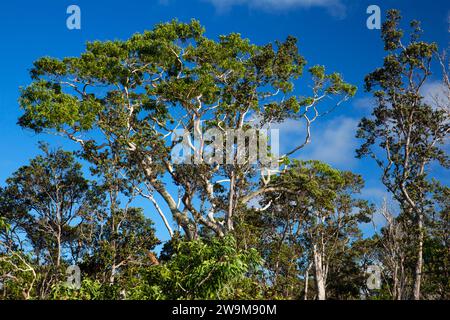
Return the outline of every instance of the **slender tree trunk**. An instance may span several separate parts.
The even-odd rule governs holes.
[[[418,241],[418,245],[417,260],[415,270],[414,289],[413,296],[414,300],[420,300],[421,286],[422,275],[423,263],[423,244],[424,240],[423,227],[423,217],[422,213],[419,213],[418,220],[419,237]]]
[[[111,267],[111,273],[109,278],[109,282],[112,286],[115,282],[115,275],[117,270],[116,259],[116,244],[115,239],[112,244],[113,253]]]
[[[230,179],[229,203],[228,211],[226,217],[227,232],[228,231],[232,231],[234,230],[233,221],[234,201],[235,193],[235,186],[236,180],[235,173],[236,172],[232,171]]]
[[[59,224],[58,223],[58,228],[56,240],[57,240],[57,252],[56,263],[56,267],[59,267],[61,263],[61,233],[62,233],[61,229],[61,225]]]
[[[312,263],[310,263],[307,268],[305,274],[305,285],[304,300],[308,300],[308,295],[309,279],[309,273],[312,266]]]
[[[396,264],[394,267],[393,280],[394,282],[392,294],[393,296],[393,300],[399,300],[398,297],[399,280],[398,277],[398,267]]]
[[[117,227],[119,223],[116,223],[116,212],[117,202],[116,204],[117,198],[117,189],[113,186],[110,190],[110,199],[111,205],[110,203],[111,219],[111,236],[112,234],[114,240],[111,241],[112,256],[111,267],[111,273],[109,278],[109,282],[112,286],[113,285],[115,281],[116,267],[116,253],[117,249],[116,244],[116,240],[115,240],[118,233]]]
[[[398,294],[398,300],[403,300],[404,297],[405,283],[406,282],[405,277],[404,258],[403,255],[401,259],[400,270],[401,274],[400,275],[400,282]]]

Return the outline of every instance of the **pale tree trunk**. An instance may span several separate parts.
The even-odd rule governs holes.
[[[235,193],[235,186],[236,180],[235,173],[236,172],[232,171],[230,179],[229,203],[228,211],[226,217],[227,232],[228,231],[232,231],[234,230],[233,221],[234,201]]]
[[[401,294],[399,274],[398,269],[399,269],[397,265],[396,264],[394,268],[393,279],[394,283],[393,288],[393,299],[396,300],[401,300]]]
[[[61,251],[62,243],[61,245],[62,239],[62,224],[61,207],[61,203],[58,202],[56,205],[57,206],[56,213],[56,221],[57,225],[56,232],[56,246],[57,244],[56,260],[55,262],[57,267],[59,268],[61,263]]]
[[[114,284],[115,280],[115,276],[117,268],[116,263],[115,245],[114,244],[113,254],[111,270],[111,273],[109,278],[109,282],[112,286]]]
[[[387,257],[387,266],[391,269],[393,281],[393,289],[391,293],[393,300],[401,300],[403,295],[403,287],[404,271],[403,264],[403,250],[402,246],[403,232],[403,228],[400,222],[397,221],[391,211],[388,204],[387,199],[384,199],[381,213],[384,217],[386,221],[387,236],[383,242],[384,252],[384,256]]]
[[[116,242],[115,238],[118,233],[116,218],[115,214],[116,214],[117,201],[118,191],[117,193],[117,188],[113,186],[109,191],[110,198],[111,224],[111,235],[113,235],[113,239],[111,242],[112,255],[111,268],[111,273],[109,278],[109,282],[112,286],[113,285],[115,281],[116,268],[116,250],[117,252]]]
[[[61,227],[62,226],[58,225],[57,238],[56,236],[57,244],[57,252],[56,263],[56,267],[59,267],[61,263]]]
[[[400,273],[401,271],[400,278],[400,283],[398,293],[398,300],[403,300],[404,296],[406,282],[405,275],[405,269],[404,264],[405,266],[405,259],[403,255],[400,260]]]
[[[417,255],[417,259],[415,269],[413,297],[414,300],[420,300],[421,284],[422,279],[423,259],[423,245],[424,239],[423,220],[424,218],[422,208],[421,210],[417,204],[421,202],[414,202],[403,188],[403,191],[411,208],[411,211],[416,212],[417,216],[417,226],[419,234],[418,233]],[[423,162],[420,169],[419,174],[421,176],[423,175],[426,162]],[[424,192],[423,190],[420,190],[423,197]]]
[[[418,219],[418,224],[419,234],[418,245],[417,260],[415,270],[415,275],[414,286],[413,299],[416,300],[420,300],[421,286],[422,275],[423,263],[423,244],[424,240],[423,227],[423,216],[420,212]]]
[[[394,267],[393,278],[393,289],[391,295],[392,293],[393,300],[398,300],[397,296],[398,292],[398,275],[397,266]]]
[[[317,248],[317,245],[314,245],[313,253],[314,257],[315,275],[316,284],[317,290],[317,294],[318,300],[326,300],[325,276],[324,272],[323,267],[322,255],[321,254]]]
[[[309,273],[312,266],[312,263],[310,263],[307,268],[305,274],[305,285],[304,300],[308,300],[308,295],[309,279]]]

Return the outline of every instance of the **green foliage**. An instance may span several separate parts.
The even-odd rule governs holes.
[[[256,173],[245,175],[249,166],[236,165],[228,168],[214,168],[213,164],[204,163],[200,166],[173,166],[172,152],[178,146],[167,139],[175,128],[198,129],[201,122],[206,128],[239,129],[259,128],[288,119],[300,119],[305,122],[312,107],[321,115],[329,112],[356,93],[356,88],[344,81],[340,74],[327,72],[323,66],[311,68],[312,78],[312,92],[306,92],[300,97],[293,94],[294,87],[306,64],[306,60],[300,55],[296,38],[289,36],[284,40],[257,46],[236,32],[214,39],[206,38],[203,27],[195,19],[186,24],[175,20],[157,25],[151,30],[135,34],[126,40],[88,42],[85,52],[78,56],[60,59],[44,57],[36,61],[31,71],[32,83],[22,90],[19,102],[24,112],[18,121],[21,126],[39,132],[46,131],[67,137],[80,145],[83,158],[92,164],[96,173],[104,174],[106,170],[124,175],[122,188],[133,190],[132,185],[144,183],[161,195],[168,206],[173,219],[182,227],[187,238],[195,238],[199,226],[211,229],[216,235],[221,236],[233,229],[233,221],[227,222],[224,227],[216,219],[211,220],[203,208],[198,207],[193,199],[200,198],[215,204],[216,216],[224,215],[226,219],[232,219],[233,215],[226,215],[226,206],[232,199],[217,200],[227,192],[213,192],[209,190],[214,180],[222,180],[230,175],[246,177],[235,189],[255,187],[250,182]],[[175,207],[166,186],[161,181],[163,176],[170,178],[169,182],[186,192],[184,207],[186,211]],[[250,114],[260,119],[259,123],[250,120]]]
[[[130,297],[134,299],[229,299],[241,295],[245,287],[247,273],[255,269],[261,263],[258,253],[253,249],[245,251],[237,249],[235,239],[230,236],[221,239],[215,238],[210,240],[180,241],[174,244],[173,253],[171,259],[156,266],[143,270],[144,283],[131,291]]]
[[[120,299],[120,293],[117,286],[110,285],[101,283],[100,281],[87,278],[82,280],[80,289],[75,289],[71,288],[64,283],[59,283],[53,286],[48,300],[109,300]]]
[[[288,169],[281,175],[273,178],[270,185],[274,191],[265,193],[260,203],[265,209],[261,212],[246,210],[239,215],[239,225],[236,235],[243,247],[256,247],[265,261],[262,274],[255,275],[263,285],[264,296],[274,299],[304,299],[306,273],[314,277],[314,248],[319,247],[324,260],[323,268],[329,271],[329,296],[333,298],[350,299],[358,296],[364,274],[358,262],[359,257],[351,244],[360,239],[361,235],[358,224],[369,221],[373,210],[367,201],[358,199],[357,196],[364,184],[361,176],[348,172],[335,169],[319,161],[304,161],[292,160]],[[309,296],[313,296],[314,284],[309,283]]]
[[[9,226],[6,222],[5,218],[1,217],[0,218],[0,230],[4,230],[8,231],[9,227]]]
[[[19,118],[19,125],[39,133],[44,131],[63,136],[79,144],[80,149],[74,153],[40,144],[42,153],[12,174],[0,191],[0,299],[102,300],[135,299],[318,299],[321,290],[325,291],[322,298],[339,299],[403,299],[413,297],[414,278],[422,274],[422,299],[448,299],[450,290],[449,188],[430,178],[428,169],[434,161],[448,169],[449,163],[444,143],[449,131],[448,106],[431,106],[421,95],[421,89],[429,77],[438,48],[436,44],[420,41],[421,30],[418,21],[411,22],[412,31],[406,44],[399,11],[390,10],[381,34],[387,54],[381,67],[366,76],[365,86],[378,101],[370,117],[361,119],[357,136],[363,140],[356,156],[374,158],[383,172],[382,181],[400,205],[398,216],[386,214],[387,224],[371,238],[362,239],[361,223],[370,223],[375,207],[360,197],[364,182],[361,176],[352,172],[338,170],[320,161],[302,161],[290,156],[305,144],[279,159],[281,171],[258,180],[258,170],[252,165],[235,162],[225,165],[204,162],[194,165],[175,165],[172,156],[176,144],[168,139],[173,130],[183,127],[201,135],[201,127],[237,130],[261,129],[286,120],[306,121],[308,132],[313,122],[356,94],[357,88],[321,64],[307,68],[311,92],[295,95],[297,83],[308,63],[300,54],[296,38],[289,36],[283,40],[257,46],[236,32],[210,40],[198,21],[159,23],[151,30],[136,34],[125,40],[90,42],[79,56],[62,58],[44,57],[34,62],[29,85],[21,89],[19,102],[24,114]],[[149,200],[163,219],[168,212],[180,229],[173,233],[170,218],[166,225],[172,238],[165,243],[158,259],[154,251],[159,243],[153,221],[144,215],[144,209],[132,206],[137,195]],[[368,291],[366,267],[374,264],[383,264],[383,284],[380,290]],[[81,289],[66,286],[66,267],[76,263],[81,269]],[[88,162],[91,175],[88,181],[75,155]],[[177,189],[179,201],[170,194]]]

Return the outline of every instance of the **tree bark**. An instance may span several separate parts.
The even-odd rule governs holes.
[[[423,244],[424,240],[423,227],[423,214],[419,212],[418,221],[419,237],[418,241],[418,245],[417,260],[415,270],[415,277],[414,284],[413,299],[416,300],[420,300],[421,290],[422,271],[423,267]]]
[[[305,274],[305,287],[304,296],[304,300],[308,300],[308,295],[309,279],[309,273],[312,266],[312,263],[310,263],[307,268]]]
[[[323,268],[322,257],[320,253],[317,248],[317,245],[314,245],[313,255],[314,255],[315,277],[317,290],[317,294],[318,300],[326,300],[326,295],[325,280]]]

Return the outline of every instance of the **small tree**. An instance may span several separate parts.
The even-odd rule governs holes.
[[[284,174],[272,180],[273,186],[283,186],[283,191],[266,193],[262,206],[267,208],[264,213],[266,219],[275,221],[272,235],[268,238],[278,242],[277,238],[281,237],[280,246],[275,248],[270,254],[276,256],[274,284],[280,271],[278,266],[282,245],[288,245],[292,241],[290,253],[302,251],[302,256],[295,257],[298,264],[303,266],[305,283],[305,297],[308,293],[308,281],[309,271],[312,266],[317,290],[317,297],[321,300],[326,299],[326,291],[328,274],[333,265],[335,266],[334,273],[338,268],[340,261],[351,248],[351,243],[362,236],[357,224],[363,221],[367,222],[372,212],[372,208],[367,201],[355,198],[355,194],[359,193],[364,184],[361,176],[348,172],[342,172],[318,161],[309,161],[305,162],[295,161]]]
[[[37,291],[27,293],[26,298],[33,296],[45,297],[53,284],[59,280],[65,262],[71,263],[76,262],[79,252],[83,249],[83,245],[76,238],[88,216],[96,210],[92,206],[95,195],[91,191],[87,180],[83,178],[80,164],[76,162],[72,154],[61,150],[50,151],[47,146],[42,144],[41,148],[45,155],[31,159],[30,164],[20,168],[7,180],[7,184],[0,194],[0,214],[9,227],[0,231],[0,253],[5,255],[2,260],[8,260],[13,267],[18,262],[26,267],[21,269],[26,269],[34,274],[33,284],[36,280],[36,274],[39,270],[39,281]]]

